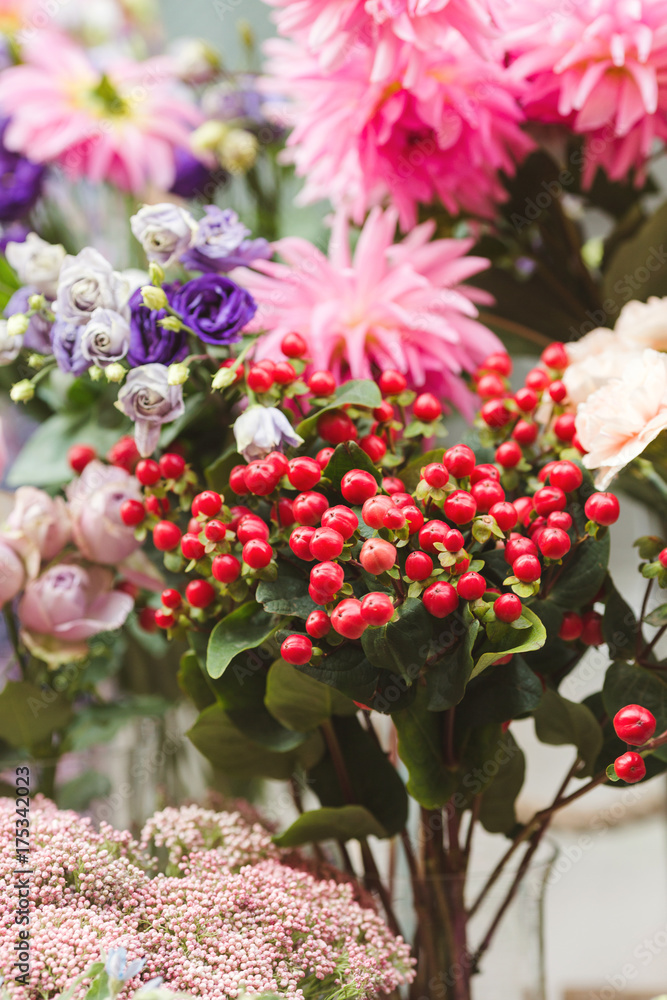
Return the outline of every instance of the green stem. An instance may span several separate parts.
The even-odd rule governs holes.
[[[24,665],[21,652],[20,640],[15,617],[9,605],[5,605],[3,609],[3,613],[7,629],[7,633],[11,643],[17,663],[24,673]]]

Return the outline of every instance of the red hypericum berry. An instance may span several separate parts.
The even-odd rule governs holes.
[[[147,512],[158,517],[163,517],[169,512],[170,506],[169,498],[165,497],[159,498],[153,494],[146,497],[144,504]]]
[[[376,421],[380,423],[385,423],[393,419],[395,414],[394,407],[388,400],[382,400],[381,404],[373,409],[373,415]]]
[[[373,575],[378,575],[393,567],[396,562],[396,549],[394,545],[380,538],[372,538],[366,540],[362,546],[359,556],[359,560],[364,569]]]
[[[477,513],[488,513],[492,506],[505,500],[505,492],[502,486],[497,482],[491,479],[486,479],[471,486],[470,492],[477,506]]]
[[[458,479],[469,477],[476,465],[476,459],[473,451],[467,445],[459,444],[448,449],[445,453],[442,461],[449,471],[451,475]]]
[[[431,558],[427,553],[419,551],[414,551],[408,555],[405,566],[406,574],[409,579],[420,581],[428,578],[431,574],[433,570],[433,562]]]
[[[251,569],[258,570],[266,567],[270,562],[273,556],[273,549],[269,543],[261,539],[252,539],[243,545],[242,554],[242,559]]]
[[[246,495],[249,491],[245,481],[245,474],[248,466],[239,465],[232,467],[229,480],[230,486],[234,493],[240,496]]]
[[[240,574],[241,570],[241,563],[236,557],[230,554],[216,555],[212,562],[211,568],[213,577],[221,583],[228,584],[236,580]]]
[[[292,332],[285,335],[282,340],[280,346],[282,352],[286,357],[293,358],[302,358],[306,353],[308,348],[306,340],[297,332]]]
[[[439,581],[430,585],[423,593],[423,602],[428,612],[433,616],[437,618],[444,618],[453,612],[458,605],[459,598],[456,589],[450,584],[443,581]]]
[[[556,436],[561,442],[571,442],[575,434],[575,415],[571,413],[565,413],[557,417],[553,423],[553,430]]]
[[[387,370],[381,374],[378,380],[379,387],[383,395],[398,395],[405,391],[407,387],[407,382],[404,376],[400,372],[393,370]]]
[[[332,528],[339,532],[346,541],[354,534],[358,527],[358,519],[356,514],[348,507],[341,505],[336,505],[327,509],[322,516],[322,526]]]
[[[311,570],[310,575],[310,584],[319,591],[329,596],[329,600],[342,586],[344,581],[344,569],[340,564],[330,561],[324,561],[316,564]]]
[[[664,568],[667,568],[667,548],[663,549],[658,555],[658,559],[661,564]]]
[[[358,639],[368,627],[361,614],[361,602],[353,598],[348,598],[340,602],[331,614],[331,623],[336,632],[350,639]]]
[[[520,444],[525,447],[532,445],[536,440],[538,433],[538,427],[535,423],[523,420],[519,420],[516,424],[512,432],[512,438]]]
[[[138,622],[140,627],[145,631],[149,633],[153,633],[156,631],[157,625],[155,618],[156,613],[155,609],[148,607],[143,607],[138,614]]]
[[[517,558],[523,555],[537,556],[538,551],[536,545],[531,539],[521,535],[511,535],[505,547],[505,559],[511,566]]]
[[[308,525],[313,526],[318,524],[329,505],[327,499],[323,494],[315,492],[305,492],[298,495],[292,502],[292,507],[294,516],[297,523],[301,525]]]
[[[325,605],[331,602],[334,596],[330,592],[321,590],[315,587],[311,584],[308,585],[308,592],[311,600],[320,605]]]
[[[376,495],[378,488],[375,478],[369,473],[362,470],[355,469],[346,473],[343,477],[341,483],[341,492],[344,498],[349,502],[355,504],[362,504],[368,499]]]
[[[243,518],[248,515],[252,514],[252,511],[246,506],[235,505],[230,508],[231,521],[229,526],[231,531],[236,532],[238,526]]]
[[[135,440],[133,436],[127,435],[119,439],[110,449],[107,454],[107,459],[112,465],[126,469],[127,472],[132,472],[140,456]]]
[[[287,475],[290,483],[294,488],[303,491],[308,491],[320,481],[321,477],[321,469],[318,462],[315,459],[307,457],[298,457],[290,461]]]
[[[276,363],[273,375],[274,375],[274,381],[280,385],[287,385],[296,380],[297,376],[297,373],[293,366],[288,362],[283,362]]]
[[[268,540],[270,532],[267,524],[253,513],[242,518],[238,524],[236,532],[238,541],[243,544],[254,539]]]
[[[333,456],[334,452],[334,449],[330,447],[325,447],[318,452],[316,456],[316,460],[322,470],[326,467]]]
[[[641,755],[634,751],[629,751],[618,757],[614,763],[614,768],[617,775],[620,779],[630,784],[639,782],[646,776],[646,765],[644,760]]]
[[[495,504],[490,508],[488,513],[495,519],[498,525],[504,532],[512,530],[516,525],[518,521],[518,513],[514,505],[511,503],[503,501]]]
[[[121,519],[126,526],[131,527],[138,525],[145,519],[146,513],[144,506],[140,501],[133,499],[128,499],[123,502],[120,508],[120,515]]]
[[[639,705],[632,704],[626,706],[617,712],[613,720],[614,729],[618,737],[626,743],[633,746],[642,746],[655,735],[657,724],[655,716],[647,709]]]
[[[305,625],[306,630],[310,636],[316,639],[322,638],[328,634],[331,629],[331,622],[329,617],[323,609],[316,609],[309,614],[306,620]]]
[[[483,463],[475,466],[470,476],[471,485],[487,480],[492,480],[496,482],[500,482],[500,473],[498,469],[495,465],[488,463]]]
[[[567,396],[567,389],[564,383],[560,380],[555,380],[549,387],[549,395],[554,402],[561,403]]]
[[[506,469],[513,468],[521,461],[522,455],[521,449],[517,442],[513,441],[509,441],[502,444],[496,449],[495,456],[496,462]]]
[[[443,487],[449,482],[449,473],[444,464],[433,462],[425,466],[421,471],[421,476],[426,482],[430,486],[438,489]]]
[[[516,594],[503,594],[494,600],[494,612],[498,620],[504,623],[511,623],[518,620],[522,613],[523,607],[521,600]]]
[[[480,415],[483,421],[491,428],[498,429],[506,426],[512,417],[512,413],[505,405],[502,399],[496,398],[487,401],[481,408]]]
[[[92,446],[84,445],[73,445],[68,449],[67,456],[68,464],[75,473],[80,474],[91,461],[95,459],[97,455],[96,451]]]
[[[533,555],[525,554],[518,557],[512,564],[512,569],[515,576],[522,582],[531,583],[540,579],[542,568],[538,558]]]
[[[316,371],[308,378],[308,388],[315,396],[327,396],[331,395],[335,392],[337,383],[335,378],[331,372],[325,371]]]
[[[545,389],[549,384],[551,380],[547,372],[541,368],[533,368],[527,375],[524,381],[527,387],[539,392]]]
[[[176,480],[180,478],[185,470],[186,466],[185,460],[181,455],[174,453],[166,453],[160,459],[158,463],[162,477],[166,479]]]
[[[571,549],[571,542],[569,537],[565,531],[557,527],[545,527],[540,532],[537,541],[540,550],[545,557],[554,560],[560,560]]]
[[[525,526],[527,526],[530,522],[530,514],[534,511],[533,498],[526,496],[522,496],[511,502],[517,511],[518,518],[518,522]]]
[[[310,542],[310,550],[313,557],[318,560],[325,561],[334,559],[340,555],[343,549],[345,540],[341,534],[336,529],[329,527],[320,527],[315,530]]]
[[[583,481],[583,474],[580,468],[572,462],[566,460],[562,460],[554,463],[549,470],[549,481],[552,485],[560,488],[567,493],[572,492],[580,487]]]
[[[433,422],[439,418],[442,412],[442,406],[438,399],[431,393],[421,393],[415,400],[413,404],[413,413],[416,418],[421,421],[427,423]]]
[[[189,582],[186,587],[185,594],[187,601],[192,607],[199,608],[205,608],[211,604],[216,598],[216,593],[215,589],[209,581],[202,579],[197,579]]]
[[[587,449],[583,445],[578,435],[575,433],[571,441],[572,446],[576,448],[583,455],[587,453]]]
[[[173,627],[175,624],[176,620],[174,616],[171,612],[166,612],[160,609],[158,609],[153,611],[153,622],[158,628],[166,630]]]
[[[405,512],[411,508],[401,509],[391,503],[386,510],[383,517],[383,526],[391,530],[396,531],[401,530],[405,525],[407,520]]]
[[[392,502],[391,498],[384,496],[374,496],[364,502],[362,508],[362,518],[365,524],[375,529],[381,528],[384,523],[384,515],[390,507],[395,506]]]
[[[501,375],[508,377],[512,371],[512,360],[506,352],[494,352],[485,358],[480,367],[484,369],[496,372]]]
[[[386,453],[387,447],[382,438],[375,434],[369,434],[359,439],[359,444],[362,449],[371,459],[374,463],[378,463],[382,459]]]
[[[162,520],[157,523],[153,530],[153,541],[156,548],[160,551],[171,551],[178,547],[181,537],[181,532],[177,525],[170,521]]]
[[[457,585],[457,590],[460,597],[468,601],[475,601],[482,597],[486,590],[486,580],[479,573],[473,572],[465,572],[459,579]]]
[[[456,524],[465,524],[471,522],[475,515],[477,510],[477,505],[474,497],[469,492],[462,490],[458,490],[451,493],[444,502],[444,512],[446,516]]]
[[[287,474],[289,467],[289,462],[283,453],[278,451],[274,451],[265,456],[263,460],[271,466],[274,471],[275,475],[279,478]]]
[[[565,641],[573,641],[581,637],[583,629],[583,622],[581,616],[575,612],[565,612],[558,632],[559,638]]]
[[[202,529],[202,523],[199,519],[195,517],[191,517],[188,523],[187,527],[186,532],[198,536]],[[147,499],[152,500],[157,498],[149,498]]]
[[[526,387],[521,387],[515,394],[514,398],[518,407],[522,412],[531,413],[536,407],[538,403],[538,397],[536,393],[533,389]]]
[[[569,362],[565,346],[560,342],[554,342],[545,348],[541,354],[541,359],[547,367],[558,371],[562,371],[568,366]]]
[[[280,651],[282,659],[289,664],[297,666],[305,664],[309,662],[312,656],[312,643],[308,637],[299,634],[295,634],[288,637],[282,642]]]
[[[505,382],[497,373],[488,373],[480,376],[476,383],[476,390],[480,398],[487,400],[505,395],[507,390]]]
[[[404,493],[397,492],[391,495],[391,500],[393,504],[402,509],[402,508],[410,506],[414,504],[414,498],[408,493]]]
[[[190,560],[198,560],[202,558],[205,553],[205,548],[196,534],[188,532],[181,537],[181,550],[184,557]]]
[[[464,547],[464,537],[462,533],[456,529],[449,529],[445,537],[444,542],[445,547],[448,552],[453,553],[459,552]]]
[[[547,518],[547,525],[550,527],[559,528],[565,531],[569,530],[572,525],[572,518],[570,514],[565,511],[556,511],[549,514]]]
[[[594,493],[586,501],[584,510],[587,518],[597,524],[604,526],[608,526],[613,524],[617,521],[620,514],[620,507],[619,502],[615,495],[608,493]]]
[[[435,546],[436,542],[445,545],[445,541],[450,531],[449,527],[445,522],[438,520],[428,520],[422,527],[419,532],[419,546],[426,552],[437,555],[439,550]]]
[[[533,497],[533,505],[538,514],[545,516],[554,511],[558,510],[562,510],[566,507],[567,501],[566,495],[562,489],[556,486],[545,486],[537,490]]]
[[[252,462],[245,468],[244,481],[247,489],[255,495],[262,496],[266,496],[273,492],[277,485],[280,479],[280,474],[276,472],[274,466],[266,460],[257,460]]]
[[[154,486],[161,478],[161,472],[159,464],[155,461],[151,459],[143,459],[137,463],[135,471],[136,477],[143,486]]]
[[[260,367],[260,365],[253,365],[249,370],[246,376],[246,381],[249,389],[260,394],[268,391],[274,383],[274,379],[273,374],[264,367]]]
[[[395,610],[391,597],[387,594],[382,592],[370,592],[362,598],[360,612],[362,618],[367,625],[375,627],[380,627],[388,623],[393,617]]]
[[[222,499],[219,494],[211,490],[207,490],[196,495],[192,502],[192,511],[194,515],[198,514],[202,514],[207,517],[215,517],[221,509],[222,505]]]
[[[420,509],[413,504],[400,508],[405,516],[408,526],[409,534],[411,535],[419,531],[422,527],[424,523],[424,516]]]
[[[595,611],[587,611],[582,617],[582,628],[581,639],[586,645],[593,646],[601,645],[604,641],[604,637],[602,629],[602,615]]]
[[[535,520],[530,523],[528,527],[528,533],[530,538],[537,544],[539,544],[539,538],[542,532],[547,526],[547,522],[546,518],[542,516],[538,516]]]
[[[549,479],[552,469],[558,464],[558,460],[553,460],[546,463],[540,470],[537,476],[538,480],[542,483],[547,483]]]
[[[278,499],[277,504],[273,504],[271,511],[271,519],[282,527],[288,527],[295,523],[292,501],[285,497]]]
[[[341,410],[335,410],[323,414],[318,420],[317,425],[317,430],[320,437],[331,445],[337,445],[349,440],[356,440],[358,432],[354,423],[347,413]]]

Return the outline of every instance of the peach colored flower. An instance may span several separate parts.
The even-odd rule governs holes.
[[[591,394],[602,387],[612,378],[621,377],[628,363],[638,355],[641,344],[633,347],[627,342],[623,343],[614,331],[604,328],[598,328],[585,335],[581,340],[565,345],[570,363],[563,376],[563,380],[567,388],[569,399],[575,405],[585,402]]]
[[[647,302],[631,301],[624,306],[615,325],[615,332],[621,345],[628,349],[641,350],[647,348],[659,351],[667,351],[667,297],[663,298],[651,296]]]

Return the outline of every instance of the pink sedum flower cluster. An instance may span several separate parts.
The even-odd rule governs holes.
[[[258,344],[258,357],[281,359],[280,342],[286,334],[296,330],[305,338],[314,368],[331,370],[339,377],[367,378],[377,369],[399,369],[414,387],[427,386],[468,412],[472,399],[460,377],[465,372],[472,372],[487,355],[501,346],[493,333],[477,321],[477,304],[489,301],[485,292],[461,283],[489,265],[485,258],[465,256],[473,240],[450,239],[430,240],[435,224],[429,221],[415,228],[402,242],[393,243],[397,219],[397,211],[374,209],[365,224],[352,256],[348,222],[342,212],[334,220],[328,258],[312,244],[300,238],[284,238],[274,245],[284,262],[255,261],[254,270],[237,271],[235,277],[250,290],[258,304],[255,325],[266,332]]]
[[[393,937],[376,913],[354,902],[351,885],[324,880],[287,866],[262,827],[248,825],[239,814],[213,813],[195,807],[158,813],[146,826],[140,843],[103,823],[98,833],[90,822],[37,796],[31,810],[31,830],[34,910],[31,914],[31,986],[19,986],[9,975],[14,958],[14,908],[11,888],[16,861],[9,846],[15,818],[9,799],[0,803],[0,886],[0,965],[11,1000],[28,1000],[38,994],[47,1000],[57,995],[106,950],[126,947],[129,959],[146,958],[144,969],[121,990],[120,997],[130,996],[140,984],[160,975],[168,988],[218,1000],[270,990],[289,998],[309,997],[309,982],[319,997],[338,979],[354,996],[366,997],[389,993],[413,977],[407,944]],[[168,874],[159,874],[148,841],[168,847]],[[73,995],[79,1000],[87,990],[84,982]]]

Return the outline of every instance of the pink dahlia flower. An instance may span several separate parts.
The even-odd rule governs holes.
[[[492,351],[500,347],[495,335],[477,321],[475,302],[489,302],[486,293],[460,283],[489,266],[486,258],[465,256],[473,240],[442,239],[429,242],[435,226],[432,221],[419,225],[402,243],[393,243],[398,212],[373,209],[358,239],[353,258],[350,254],[348,224],[341,212],[334,223],[328,258],[307,240],[287,237],[274,245],[284,262],[256,261],[253,270],[237,270],[236,278],[248,288],[259,305],[254,327],[268,331],[258,345],[258,356],[280,358],[280,342],[286,333],[297,330],[308,342],[309,354],[316,369],[332,368],[341,377],[365,378],[375,369],[395,368],[405,373],[413,387],[430,387],[468,413],[472,399],[461,379],[462,372],[471,371]]]
[[[124,58],[111,64],[103,74],[93,65],[85,51],[62,35],[54,45],[52,34],[36,32],[22,49],[23,64],[4,71],[0,78],[0,109],[11,118],[3,139],[7,147],[41,163],[58,163],[72,178],[87,177],[94,181],[108,181],[120,188],[138,194],[151,185],[162,190],[170,188],[176,176],[175,157],[177,149],[188,147],[191,128],[200,122],[199,111],[175,92],[175,82],[169,61],[158,57],[138,63]]]
[[[394,48],[392,63],[384,68],[382,80],[374,80],[375,54],[373,48],[358,46],[351,49],[344,64],[333,70],[322,69],[315,57],[302,45],[275,39],[267,43],[269,88],[292,97],[294,128],[288,140],[289,154],[299,175],[307,177],[301,200],[308,202],[328,198],[348,209],[359,223],[369,207],[389,196],[399,211],[401,226],[407,230],[415,224],[417,204],[440,200],[452,215],[462,210],[482,217],[492,216],[495,204],[507,197],[498,173],[514,174],[515,165],[533,146],[519,126],[524,118],[515,98],[515,86],[500,63],[480,58],[457,33],[451,31],[442,45],[422,52],[409,43],[400,43]]]
[[[507,5],[504,15],[504,39],[513,60],[511,70],[513,77],[526,83],[522,102],[528,117],[541,122],[561,122],[586,138],[583,160],[583,180],[589,186],[599,165],[614,179],[623,179],[633,167],[641,174],[655,139],[667,140],[667,0],[582,0],[555,10],[552,0],[532,0],[528,3]]]

